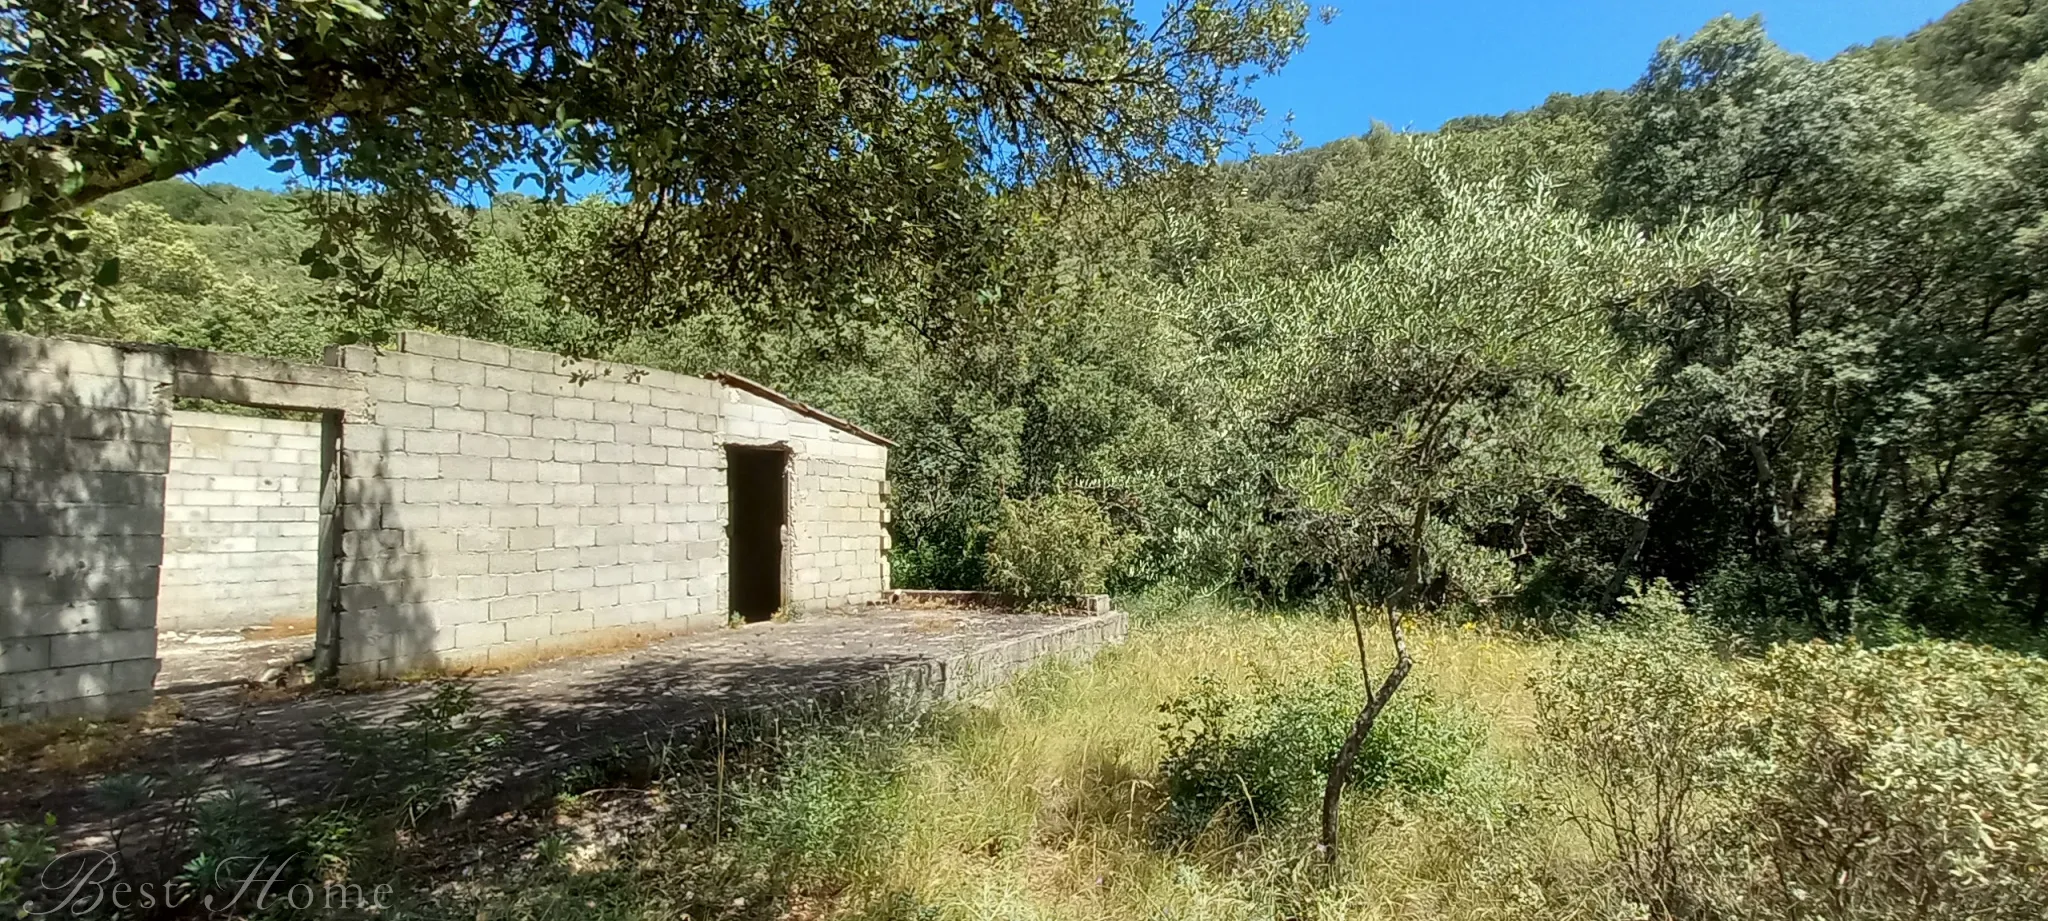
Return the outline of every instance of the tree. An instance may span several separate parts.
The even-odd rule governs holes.
[[[1322,850],[1335,860],[1343,777],[1412,666],[1401,621],[1404,613],[1451,594],[1479,598],[1497,586],[1500,554],[1481,545],[1486,530],[1511,520],[1522,500],[1573,486],[1626,508],[1633,500],[1607,469],[1602,456],[1648,397],[1649,356],[1613,335],[1613,317],[1699,286],[1738,284],[1761,260],[1753,228],[1734,218],[1670,239],[1645,239],[1619,226],[1587,226],[1581,217],[1560,209],[1542,185],[1518,197],[1498,181],[1485,185],[1444,183],[1436,212],[1414,212],[1398,221],[1383,253],[1283,288],[1262,285],[1231,298],[1205,323],[1256,328],[1225,373],[1243,382],[1241,423],[1271,433],[1275,477],[1291,498],[1291,514],[1337,570],[1358,643],[1368,696],[1330,770],[1323,806]],[[1395,659],[1374,687],[1361,616],[1366,598],[1381,606]]]
[[[1756,23],[1724,19],[1662,49],[1632,93],[1630,120],[1614,142],[1604,180],[1606,212],[1649,228],[1679,227],[1734,208],[1761,210],[1785,271],[1745,294],[1675,300],[1643,330],[1664,355],[1657,374],[1663,395],[1637,427],[1639,437],[1684,460],[1658,514],[1685,525],[1653,529],[1654,555],[1699,571],[1667,574],[1703,587],[1707,606],[1744,619],[1787,622],[1836,634],[1994,624],[2020,609],[2048,610],[2048,585],[2036,555],[1982,542],[1987,520],[2014,513],[2011,535],[2040,533],[2033,511],[2036,414],[2048,384],[2034,359],[2043,328],[2033,228],[2044,212],[2038,191],[2040,74],[2030,65],[1967,114],[1944,113],[1917,101],[1910,74],[1882,67],[1882,55],[1850,55],[1821,65],[1776,48]],[[1953,79],[1977,79],[1960,62]]]
[[[636,235],[664,243],[650,259],[672,257],[680,239],[706,264],[763,282],[820,271],[850,272],[959,246],[988,190],[1086,178],[1120,181],[1172,163],[1211,161],[1261,115],[1244,86],[1301,47],[1306,9],[1298,0],[1178,0],[1148,29],[1129,0],[1005,0],[993,3],[610,0],[149,0],[5,0],[0,3],[0,116],[10,128],[0,148],[0,274],[15,324],[29,305],[82,296],[75,257],[86,247],[77,209],[112,193],[254,151],[317,188],[363,193],[310,203],[325,232],[305,258],[318,275],[355,267],[336,254],[359,233],[405,248],[459,245],[450,198],[460,201],[523,181],[556,198],[582,177],[597,177],[640,204]]]

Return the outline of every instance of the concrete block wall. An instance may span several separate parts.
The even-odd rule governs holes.
[[[509,663],[623,637],[709,629],[726,621],[722,453],[718,447],[718,385],[704,379],[624,366],[568,363],[556,355],[422,333],[404,333],[395,350],[342,349],[342,367],[364,372],[372,404],[365,423],[344,425],[340,661],[345,675],[393,675],[426,666]]]
[[[0,334],[0,531],[0,720],[106,715],[136,710],[148,704],[157,667],[155,619],[162,540],[162,504],[168,463],[172,367],[163,354],[111,345]]]
[[[818,610],[876,601],[889,589],[886,474],[887,452],[881,445],[742,390],[722,386],[722,407],[719,415],[721,443],[749,445],[786,445],[790,450],[789,518],[785,538],[785,601],[792,611]]]
[[[320,511],[320,422],[175,410],[171,417],[169,470],[164,499],[164,552],[158,602],[158,628],[164,630],[214,630],[266,625],[285,618],[310,622],[315,615]]]
[[[317,607],[319,586],[333,575],[331,651],[345,678],[387,676],[444,666],[513,664],[535,656],[725,625],[728,614],[726,445],[780,445],[790,456],[783,590],[788,608],[808,611],[878,600],[888,588],[885,446],[738,378],[705,379],[421,333],[405,333],[390,351],[354,345],[330,350],[327,368],[166,347],[0,336],[0,681],[0,719],[123,712],[147,704],[155,673],[160,580],[169,599],[162,625],[184,629],[255,608],[226,601],[258,595],[286,610]],[[341,434],[336,518],[320,521],[320,437],[316,425],[171,413],[174,395],[332,413]]]

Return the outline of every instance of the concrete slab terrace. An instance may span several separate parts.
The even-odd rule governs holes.
[[[890,687],[917,697],[956,697],[981,691],[1040,661],[1084,658],[1125,636],[1125,615],[1051,616],[983,609],[874,606],[842,614],[823,614],[680,637],[633,649],[561,659],[514,672],[471,678],[482,711],[501,718],[512,728],[513,740],[493,756],[503,765],[499,786],[510,791],[538,783],[550,772],[619,746],[648,745],[697,727],[718,714],[820,699],[868,687]],[[410,683],[380,688],[283,698],[203,683],[176,697],[182,709],[175,724],[151,731],[119,764],[102,766],[95,775],[58,777],[13,771],[0,795],[0,819],[23,821],[54,813],[63,839],[81,844],[134,817],[107,814],[89,795],[95,782],[110,774],[163,775],[173,770],[202,770],[213,784],[253,782],[288,802],[316,799],[339,771],[323,741],[321,721],[340,716],[369,723],[388,722],[432,690],[428,683]]]

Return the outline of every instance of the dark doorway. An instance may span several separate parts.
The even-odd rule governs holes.
[[[728,446],[728,495],[730,528],[729,591],[732,612],[749,622],[767,620],[782,606],[782,526],[785,520],[786,501],[785,472],[787,453],[784,449]]]

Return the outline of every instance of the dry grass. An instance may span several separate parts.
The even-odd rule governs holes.
[[[73,719],[0,726],[0,772],[11,777],[33,774],[47,778],[74,777],[117,769],[139,751],[146,737],[175,723],[180,713],[176,699],[160,698],[147,709],[132,716],[108,720]]]
[[[632,808],[648,818],[645,833],[572,837],[633,839],[539,881],[529,873],[493,878],[490,917],[560,917],[563,905],[597,920],[711,916],[736,921],[1014,919],[1543,919],[1614,917],[1614,906],[1598,899],[1578,837],[1546,806],[1542,773],[1531,766],[1534,714],[1529,678],[1549,655],[1544,645],[1458,624],[1414,626],[1414,693],[1428,692],[1488,727],[1479,752],[1442,792],[1354,794],[1346,799],[1344,860],[1332,880],[1314,854],[1313,802],[1295,819],[1275,818],[1248,839],[1224,823],[1189,842],[1165,836],[1160,705],[1208,680],[1250,692],[1356,670],[1350,625],[1310,615],[1262,616],[1224,609],[1183,609],[1140,622],[1126,643],[1081,666],[1045,666],[972,703],[941,708],[933,719],[809,727],[778,744],[772,772],[756,774],[745,759],[734,763],[734,788],[711,784],[708,764],[693,762]]]
[[[1088,667],[1040,671],[979,704],[956,732],[915,752],[901,790],[902,839],[882,848],[871,881],[876,892],[905,893],[947,918],[1059,918],[1063,919],[1317,917],[1400,918],[1565,917],[1585,907],[1557,904],[1535,880],[1570,864],[1570,835],[1525,802],[1532,796],[1522,752],[1534,729],[1528,678],[1545,654],[1540,646],[1467,626],[1415,628],[1416,685],[1469,708],[1491,727],[1485,754],[1453,793],[1428,799],[1370,798],[1348,804],[1346,861],[1336,885],[1320,886],[1308,828],[1288,829],[1243,842],[1215,834],[1183,847],[1166,847],[1155,834],[1160,750],[1158,705],[1208,675],[1230,685],[1355,668],[1349,625],[1310,616],[1267,617],[1207,610],[1140,627],[1124,647],[1106,652]]]

